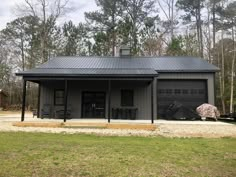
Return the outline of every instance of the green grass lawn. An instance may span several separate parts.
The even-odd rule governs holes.
[[[26,133],[16,132],[18,133],[0,133],[0,176],[8,177],[38,176],[42,177],[46,176],[50,177],[79,176],[97,176],[101,177],[106,176],[162,176],[228,176],[236,176],[236,139],[230,138],[215,139],[193,138],[174,138],[152,137],[106,137],[91,135],[82,135],[76,134],[72,135],[64,134]]]

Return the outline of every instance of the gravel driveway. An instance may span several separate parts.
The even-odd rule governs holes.
[[[156,120],[154,125],[157,125],[157,129],[155,131],[133,130],[104,129],[100,129],[92,128],[94,129],[86,128],[52,128],[30,127],[18,127],[12,126],[13,121],[14,122],[20,121],[20,114],[7,114],[5,115],[0,115],[0,130],[5,132],[11,131],[18,132],[16,131],[31,132],[35,132],[58,133],[65,133],[71,134],[78,133],[95,134],[99,135],[118,136],[154,136],[177,137],[208,137],[212,138],[223,137],[236,137],[236,125],[231,123],[204,121],[174,121]],[[62,122],[62,120],[44,119],[45,120],[34,118],[32,118],[31,114],[26,114],[26,119],[25,117],[26,122],[30,121],[31,122]],[[76,120],[82,122],[95,121],[106,122],[106,120]],[[124,123],[131,123],[131,121],[123,121],[114,120],[111,122]],[[135,121],[135,123],[148,123],[151,121]],[[69,122],[73,120],[68,120]]]

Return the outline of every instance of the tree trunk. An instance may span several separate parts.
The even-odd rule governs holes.
[[[236,51],[235,47],[234,34],[234,29],[232,26],[232,35],[233,45],[233,49],[232,53],[233,51],[233,56],[231,68],[231,79],[230,94],[230,113],[234,113],[232,112],[236,110],[233,110],[233,106],[234,100],[233,101],[234,93],[234,81],[235,69],[235,65]]]
[[[137,34],[136,21],[133,26],[132,36],[133,44],[132,49],[133,47],[133,55],[136,55],[137,53],[137,46],[138,42],[137,38]]]
[[[221,38],[222,42],[221,43],[221,56],[222,54],[221,59],[221,98],[222,106],[223,114],[227,113],[226,112],[225,105],[225,68],[224,53],[224,42],[223,44],[224,40],[223,42],[224,36],[224,32],[222,28]]]
[[[198,12],[199,14],[198,9],[196,9],[196,17],[195,15],[196,21],[197,34],[198,48],[198,53],[200,57],[201,55],[201,47],[200,34],[199,19]]]
[[[172,0],[171,3],[171,40],[173,40],[174,36],[174,0]]]
[[[115,17],[113,13],[112,20],[112,56],[115,56],[115,50],[116,44],[115,29]]]
[[[198,23],[199,33],[199,37],[200,41],[199,39],[200,45],[200,55],[203,59],[204,56],[203,55],[203,42],[202,29],[201,14],[201,2],[202,1],[198,0]]]
[[[20,45],[21,49],[21,53],[22,63],[22,69],[24,72],[25,68],[25,60],[24,49],[24,45],[23,36],[21,36],[21,47]]]
[[[208,8],[208,23],[207,21],[208,25],[208,59],[209,63],[212,63],[212,58],[211,45],[212,45],[211,40],[211,18],[210,13],[211,15],[210,10],[210,8]]]
[[[42,0],[41,5],[42,5],[43,17],[43,23],[42,21],[43,25],[42,30],[43,30],[41,36],[41,42],[42,58],[42,63],[43,63],[47,61],[46,50],[46,40],[50,40],[48,39],[47,38],[47,31],[46,24],[47,26],[46,21],[46,4],[45,0]]]
[[[213,37],[213,48],[215,48],[215,44],[216,34],[216,29],[215,24],[216,20],[215,15],[215,7],[216,5],[215,0],[213,1],[212,16],[212,23]]]

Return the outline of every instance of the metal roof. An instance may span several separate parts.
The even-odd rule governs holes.
[[[73,75],[89,75],[87,76],[96,75],[115,75],[121,75],[125,76],[131,75],[144,76],[155,75],[162,72],[214,72],[219,71],[219,68],[209,63],[205,60],[200,58],[194,57],[132,57],[128,58],[114,57],[91,57],[69,56],[62,56],[60,57],[56,57],[41,65],[36,68],[27,71],[16,73],[16,75],[29,76],[29,75],[36,76],[58,75],[62,76]]]

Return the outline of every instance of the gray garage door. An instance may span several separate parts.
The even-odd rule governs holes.
[[[208,102],[207,95],[207,84],[206,80],[158,80],[157,87],[157,97],[158,113],[158,117],[161,118],[165,118],[165,112],[169,105],[175,101],[177,101],[181,103],[185,106],[189,108],[195,109],[195,108],[203,103],[204,103]]]

